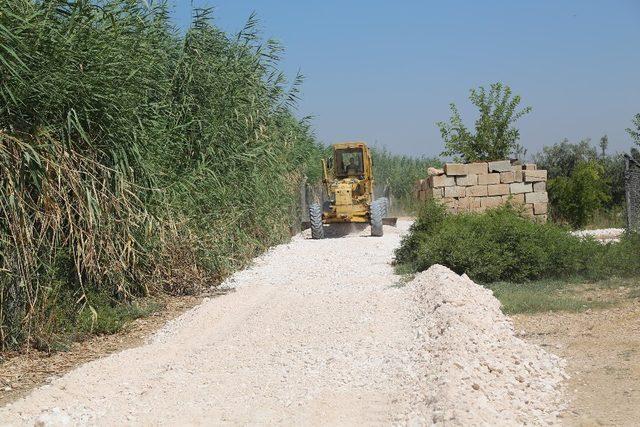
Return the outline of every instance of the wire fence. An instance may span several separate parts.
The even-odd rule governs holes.
[[[627,229],[635,231],[640,231],[640,163],[630,156],[625,156],[625,191],[627,220]]]

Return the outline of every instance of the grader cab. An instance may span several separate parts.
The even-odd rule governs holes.
[[[322,161],[323,171],[323,203],[313,203],[309,209],[310,223],[313,239],[320,239],[324,237],[324,231],[323,224],[348,223],[371,223],[371,236],[383,236],[383,221],[388,209],[388,199],[384,197],[374,200],[374,180],[372,172],[372,162],[371,153],[366,144],[359,142],[346,142],[332,145],[333,153],[328,159]]]

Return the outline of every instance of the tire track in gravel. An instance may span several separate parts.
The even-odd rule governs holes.
[[[252,267],[235,275],[225,283],[236,291],[207,301],[168,324],[143,346],[118,353],[84,365],[34,392],[27,397],[0,409],[0,419],[4,424],[31,425],[35,422],[101,425],[270,424],[387,424],[402,420],[409,411],[414,374],[411,370],[412,322],[409,289],[393,286],[397,279],[390,264],[393,251],[410,223],[400,221],[397,228],[385,228],[385,237],[369,238],[367,230],[338,238],[313,241],[303,235],[297,236],[288,244],[278,246],[256,260]]]

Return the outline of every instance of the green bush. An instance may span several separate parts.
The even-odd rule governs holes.
[[[582,228],[591,220],[596,212],[602,208],[610,199],[608,181],[605,176],[603,166],[595,160],[578,164],[568,178],[563,176],[549,180],[549,186],[548,190],[552,207],[555,214],[575,228]]]
[[[445,265],[459,274],[466,273],[474,280],[484,283],[503,281],[518,282],[546,278],[565,278],[575,276],[594,279],[615,275],[626,276],[640,273],[640,240],[637,235],[624,236],[620,243],[603,245],[592,239],[573,236],[563,228],[549,223],[537,223],[523,217],[511,207],[503,207],[480,214],[447,214],[442,206],[433,201],[423,207],[416,221],[396,252],[396,260],[405,270],[422,271],[435,264]]]

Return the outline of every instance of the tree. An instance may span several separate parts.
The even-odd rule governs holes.
[[[549,194],[554,210],[574,228],[584,227],[596,211],[609,201],[608,184],[603,166],[594,160],[577,164],[570,177],[562,176],[549,181]]]
[[[501,83],[493,83],[487,91],[484,87],[470,90],[469,100],[478,108],[480,115],[475,124],[475,132],[468,130],[464,124],[456,105],[452,103],[450,107],[452,115],[449,122],[437,122],[438,126],[445,144],[445,150],[442,155],[453,156],[457,159],[468,162],[484,160],[499,160],[507,158],[518,149],[522,150],[517,144],[519,137],[519,130],[513,126],[516,121],[531,111],[531,107],[527,107],[517,110],[522,98],[518,95],[513,95],[510,87]]]
[[[608,137],[605,133],[605,135],[601,137],[599,144],[599,145],[601,149],[601,157],[604,159],[606,156],[606,151],[608,147]]]
[[[640,146],[640,113],[637,113],[632,120],[632,122],[635,127],[635,129],[631,128],[627,128],[626,130],[629,134],[634,142],[636,144]]]
[[[584,139],[577,143],[571,143],[566,137],[562,142],[549,146],[544,146],[542,152],[533,156],[534,161],[540,169],[544,169],[548,171],[548,176],[551,179],[561,176],[570,176],[577,165],[583,162],[588,162],[597,158],[597,154],[596,149],[592,146],[589,138]]]

